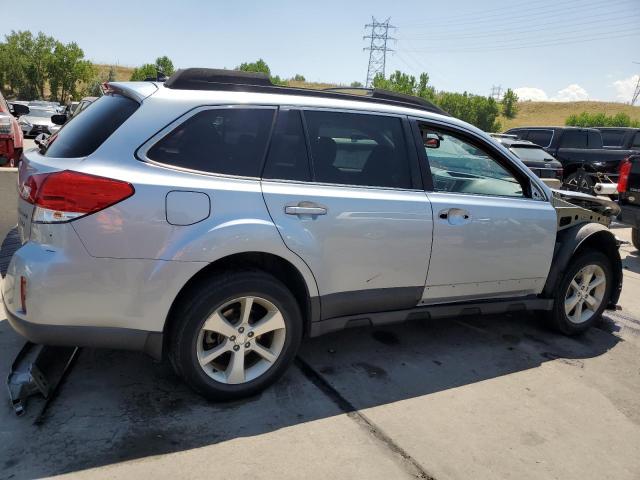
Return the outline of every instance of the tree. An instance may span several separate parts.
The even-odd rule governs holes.
[[[640,128],[640,120],[632,120],[629,115],[623,112],[620,112],[612,116],[607,116],[604,112],[594,113],[583,112],[579,114],[572,114],[565,120],[565,124],[569,126],[590,127],[627,127]]]
[[[171,60],[167,56],[163,56],[157,58],[155,62],[156,67],[159,71],[163,73],[168,77],[172,75],[175,71],[174,66]]]
[[[304,76],[300,74],[297,74],[291,79],[298,82],[305,82],[306,80]]]
[[[243,63],[236,67],[235,70],[243,71],[246,72],[250,72],[263,73],[270,77],[271,76],[271,72],[269,67],[264,60],[260,58],[255,62]]]
[[[269,77],[271,82],[275,85],[279,85],[286,86],[287,82],[279,77],[278,75],[272,76],[270,68],[264,60],[260,58],[255,62],[243,63],[236,67],[235,70],[249,72],[261,73],[265,74]]]
[[[362,83],[358,81],[353,81],[355,82],[351,82],[350,87],[357,88],[362,88],[363,86],[363,84]]]
[[[95,68],[91,62],[84,59],[84,52],[74,41],[66,45],[57,41],[48,68],[49,85],[51,92],[51,98],[56,100],[61,103],[65,103],[70,99],[77,99],[81,96],[78,90],[81,83],[88,84],[96,75]]]
[[[157,68],[155,64],[145,64],[134,69],[129,80],[133,81],[143,81],[148,78],[157,79]]]
[[[506,90],[501,102],[502,106],[502,112],[505,117],[511,119],[516,117],[518,110],[518,106],[517,104],[518,100],[518,96],[510,88]]]
[[[108,82],[112,82],[116,81],[117,77],[115,68],[112,64],[109,69],[108,75],[106,81]]]

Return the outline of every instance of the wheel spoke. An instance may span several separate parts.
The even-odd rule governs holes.
[[[589,265],[583,269],[581,284],[583,286],[589,285],[593,276],[593,272],[594,272],[593,266]]]
[[[243,383],[245,380],[245,369],[244,367],[245,351],[241,350],[237,352],[232,352],[231,359],[229,363],[225,372],[227,382],[232,384]]]
[[[253,333],[257,337],[266,333],[276,330],[285,328],[284,320],[281,313],[276,310],[268,313],[265,317],[255,324],[252,328]]]
[[[594,311],[598,308],[601,302],[601,299],[599,299],[591,295],[588,295],[585,300],[585,302],[590,309]]]
[[[606,281],[604,276],[596,276],[589,284],[589,289],[590,291],[596,287],[602,284]]]
[[[580,289],[580,287],[574,278],[571,282],[571,284],[570,284],[573,289],[574,292],[578,292]]]
[[[264,359],[270,363],[274,363],[277,358],[278,357],[267,348],[263,346],[256,342],[255,341],[251,348]]]
[[[585,302],[582,300],[580,300],[577,304],[575,308],[574,317],[578,322],[581,321],[583,304]]]
[[[209,317],[205,322],[202,328],[207,331],[213,331],[221,334],[227,337],[229,337],[236,334],[235,328],[229,323],[219,311],[217,311]]]
[[[217,358],[221,355],[229,350],[229,346],[227,341],[225,341],[212,349],[203,351],[201,356],[200,354],[198,359],[201,366],[207,365]]]
[[[248,324],[253,304],[253,297],[246,297],[241,300],[241,324]]]
[[[565,300],[565,312],[569,313],[576,305],[578,303],[579,297],[576,293],[573,296]]]

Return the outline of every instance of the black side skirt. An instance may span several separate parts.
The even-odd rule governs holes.
[[[451,317],[475,315],[496,314],[518,311],[550,311],[553,307],[553,300],[534,297],[528,297],[507,299],[494,301],[472,302],[466,302],[417,307],[408,309],[395,310],[373,313],[342,316],[311,323],[310,336],[313,337],[347,328],[365,326],[376,326],[397,323],[417,319],[435,319]]]

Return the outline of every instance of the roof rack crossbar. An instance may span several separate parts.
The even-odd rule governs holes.
[[[322,90],[278,86],[273,84],[267,75],[259,73],[203,68],[188,68],[178,70],[164,83],[165,87],[173,89],[198,90],[215,90],[298,95],[304,96],[342,99],[346,100],[365,101],[425,110],[435,113],[447,115],[447,113],[432,103],[422,98],[381,89],[374,89],[358,87],[334,87]],[[366,95],[344,93],[350,90],[361,90],[368,93]]]

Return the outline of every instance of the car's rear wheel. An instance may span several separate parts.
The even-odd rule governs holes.
[[[176,372],[195,390],[208,398],[222,400],[241,398],[255,394],[270,385],[282,375],[294,358],[302,338],[302,321],[299,307],[291,292],[279,281],[266,273],[257,272],[240,272],[217,277],[192,291],[184,305],[177,313],[177,321],[173,330],[170,354]]]
[[[551,324],[558,330],[565,334],[572,335],[584,332],[598,321],[610,298],[613,284],[613,276],[610,261],[605,255],[599,252],[589,250],[573,258],[564,275],[556,292],[553,309],[550,315]]]

